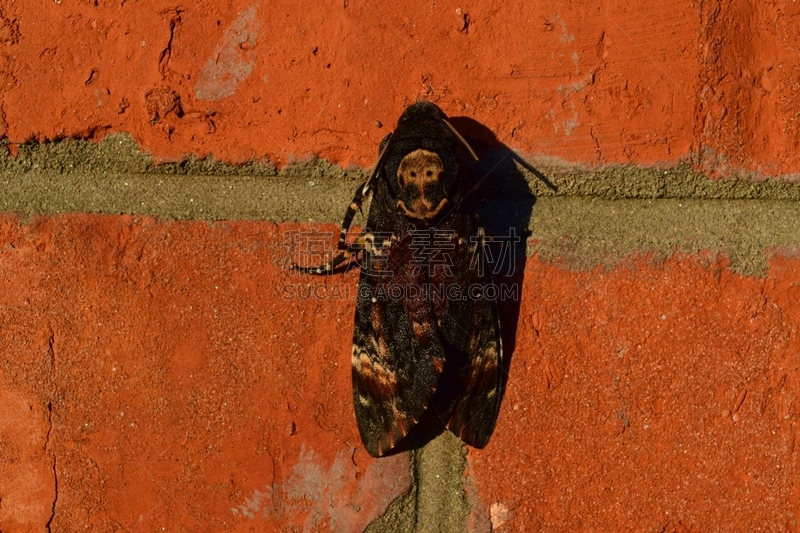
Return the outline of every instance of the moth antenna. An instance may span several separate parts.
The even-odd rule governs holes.
[[[391,144],[392,132],[386,135],[381,143],[381,147],[375,168],[369,179],[365,182],[362,195],[366,196],[369,191],[373,188],[373,184],[384,164],[389,151],[388,149]]]
[[[457,138],[460,142],[468,151],[474,160],[478,162],[479,158],[475,152],[469,144],[450,122],[442,118],[443,121]]]
[[[397,300],[391,288],[397,284],[396,271],[409,288],[412,284],[455,281],[465,286],[493,284],[492,271],[473,267],[477,245],[490,244],[475,202],[464,202],[458,217],[448,218],[448,242],[453,242],[454,268],[425,271],[414,266],[416,215],[425,222],[451,199],[443,185],[444,162],[449,161],[456,166],[450,175],[459,179],[458,190],[471,192],[475,187],[470,165],[464,165],[464,159],[480,160],[471,146],[447,119],[442,110],[432,102],[420,101],[406,108],[397,123],[397,127],[381,141],[375,166],[364,183],[358,183],[342,220],[336,254],[323,256],[324,264],[302,267],[293,263],[292,268],[308,274],[329,275],[358,268],[359,273],[351,355],[353,400],[356,422],[366,452],[375,457],[416,448],[433,431],[442,431],[442,424],[469,446],[484,448],[494,431],[504,388],[502,343],[497,302],[487,297],[470,299],[417,297],[404,293]],[[372,198],[380,199],[365,209],[369,231],[365,228],[353,240],[349,230],[356,214],[362,211],[362,201]],[[398,168],[390,172],[388,165],[421,164],[417,169],[403,167],[414,180],[406,180]],[[437,251],[436,242],[422,244],[424,253]],[[421,156],[427,152],[441,161],[435,165]],[[424,147],[437,148],[435,154]]]

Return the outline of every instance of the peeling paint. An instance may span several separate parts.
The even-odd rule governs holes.
[[[195,87],[197,98],[201,100],[217,100],[231,96],[235,93],[240,83],[249,77],[253,70],[256,62],[253,50],[256,45],[260,24],[256,16],[256,6],[251,6],[241,12],[239,16],[227,30],[212,56],[208,61]]]
[[[260,518],[271,520],[302,517],[302,529],[304,533],[316,531],[325,523],[333,531],[361,531],[375,518],[381,514],[392,500],[407,489],[409,481],[406,461],[403,456],[394,456],[373,462],[358,476],[351,460],[352,450],[341,450],[336,456],[332,464],[326,467],[323,458],[312,449],[303,444],[297,461],[292,468],[292,472],[285,482],[255,490],[242,504],[231,508],[231,514],[254,520]],[[351,492],[347,490],[353,479],[357,479],[356,488]]]

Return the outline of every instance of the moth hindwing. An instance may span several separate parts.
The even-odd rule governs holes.
[[[470,146],[449,122],[440,107],[423,100],[408,107],[400,117],[395,131],[383,140],[376,169],[368,181],[359,187],[345,215],[338,247],[340,251],[329,263],[315,267],[298,269],[309,273],[330,274],[341,264],[360,259],[361,270],[358,287],[352,350],[352,376],[355,413],[361,437],[367,451],[375,457],[387,454],[413,429],[426,410],[431,410],[449,430],[474,447],[484,447],[491,435],[499,411],[502,351],[497,307],[493,300],[481,297],[480,288],[491,284],[491,273],[474,267],[474,255],[482,252],[486,241],[472,197],[468,169],[469,159],[478,159]],[[345,239],[350,223],[367,195],[372,196],[365,230],[349,245]]]

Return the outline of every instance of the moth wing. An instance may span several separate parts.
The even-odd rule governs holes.
[[[476,247],[462,247],[457,252],[456,264],[461,275],[458,281],[465,290],[468,286],[471,290],[461,298],[448,299],[445,303],[439,326],[447,361],[434,405],[438,415],[447,428],[469,445],[480,449],[486,445],[494,429],[500,407],[502,374],[502,349],[499,318],[496,302],[474,288],[484,288],[492,283],[491,273],[487,270],[480,272],[473,263]],[[465,221],[455,227],[465,228],[473,235],[474,245],[481,247],[486,245],[482,232],[478,231],[476,217]]]
[[[443,420],[447,428],[468,444],[477,448],[484,448],[493,432],[499,411],[501,396],[501,370],[502,350],[499,327],[493,302],[488,302],[476,306],[469,326],[468,341],[473,347],[466,355],[467,364],[461,365],[453,383],[460,389],[449,413]]]
[[[443,365],[442,355],[443,349],[435,325],[433,311],[428,302],[409,299],[394,290],[418,284],[408,260],[408,237],[389,245],[381,245],[384,236],[393,236],[395,232],[390,231],[383,235],[369,232],[366,236],[365,255],[367,263],[361,273],[356,306],[352,361],[353,366],[352,375],[355,412],[362,440],[368,452],[374,457],[385,455],[415,426],[430,403],[440,377]],[[384,220],[380,227],[396,230],[390,221]],[[379,208],[370,213],[370,218],[383,216]],[[379,187],[378,196],[385,192]]]

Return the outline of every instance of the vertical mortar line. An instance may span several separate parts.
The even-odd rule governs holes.
[[[409,450],[409,487],[407,491],[398,497],[387,506],[382,515],[373,520],[366,528],[364,533],[414,533],[418,531],[420,522],[419,515],[419,472],[417,456],[420,450]]]
[[[411,451],[411,466],[412,474],[411,479],[413,494],[413,517],[408,517],[413,520],[413,530],[415,533],[419,531],[420,521],[420,484],[421,480],[420,467],[420,461],[419,457],[420,453],[419,449]]]
[[[469,505],[463,483],[464,472],[466,467],[466,448],[459,438],[447,430],[415,453],[414,467],[417,480],[416,516],[415,531],[419,533],[460,533],[464,531],[469,514]]]

